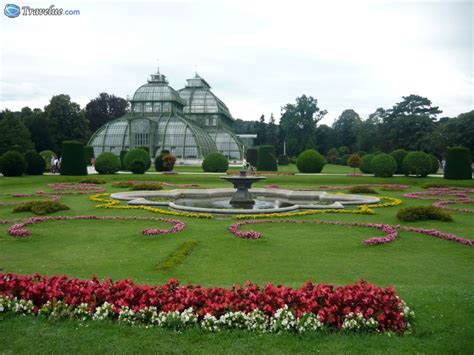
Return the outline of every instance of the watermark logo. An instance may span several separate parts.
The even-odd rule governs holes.
[[[4,13],[7,17],[11,18],[15,18],[19,16],[21,12],[20,7],[14,4],[6,4],[4,9]]]

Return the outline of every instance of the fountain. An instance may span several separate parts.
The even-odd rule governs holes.
[[[236,189],[230,200],[231,207],[238,208],[251,209],[255,202],[253,197],[249,190],[254,182],[262,180],[267,178],[260,176],[247,176],[247,169],[241,169],[239,175],[235,176],[221,176],[220,178],[228,181],[232,183]]]

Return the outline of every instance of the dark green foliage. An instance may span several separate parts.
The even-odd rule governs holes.
[[[165,166],[163,158],[170,153],[169,152],[168,150],[162,150],[160,154],[156,157],[154,163],[156,172],[157,171],[171,171],[170,167],[166,166]]]
[[[451,215],[446,211],[442,209],[432,206],[413,206],[411,207],[403,208],[399,210],[397,214],[397,218],[402,221],[409,222],[424,220],[429,220],[452,221]]]
[[[91,161],[94,157],[94,150],[92,146],[84,146],[84,150],[85,160],[87,165],[91,165]]]
[[[50,171],[51,167],[51,160],[54,155],[55,158],[56,154],[53,151],[49,150],[45,150],[39,153],[41,155],[45,162],[47,171]]]
[[[18,212],[31,212],[37,215],[44,215],[53,213],[59,211],[65,210],[69,210],[69,207],[56,201],[30,201],[21,204],[13,209],[13,212],[17,213]]]
[[[371,163],[372,160],[375,156],[375,154],[365,154],[361,159],[360,169],[362,173],[369,174],[373,173],[372,172]]]
[[[145,150],[148,154],[149,152],[149,146],[137,146],[136,148]]]
[[[404,149],[397,149],[393,151],[389,154],[395,159],[397,166],[396,174],[405,174],[404,170],[403,169],[403,160],[409,152]]]
[[[415,151],[407,154],[403,161],[403,169],[407,175],[414,175],[418,177],[425,177],[429,174],[432,169],[432,163],[429,155],[423,152],[419,151]]]
[[[437,173],[439,168],[439,162],[437,158],[434,155],[430,154],[428,155],[431,161],[431,168],[430,173],[433,174]]]
[[[145,167],[145,163],[140,159],[135,159],[128,165],[131,172],[135,174],[144,174],[146,170]]]
[[[84,156],[84,146],[81,142],[75,141],[64,141],[62,147],[63,152],[60,169],[61,175],[87,175],[87,167]]]
[[[120,153],[119,157],[121,164],[121,169],[125,169],[124,162],[124,158],[126,154],[129,151],[125,150],[121,150]]]
[[[80,183],[93,184],[105,184],[106,182],[106,180],[102,178],[94,177],[89,177],[82,179],[79,181]]]
[[[175,250],[162,262],[157,265],[156,270],[159,271],[165,271],[173,268],[182,263],[185,258],[191,253],[193,249],[195,249],[198,244],[198,242],[194,240],[188,240],[184,242]]]
[[[151,165],[151,161],[149,155],[145,150],[139,148],[135,148],[130,150],[125,154],[125,155],[123,159],[123,166],[124,166],[126,170],[132,170],[131,165],[134,160],[140,160],[143,162],[144,166],[144,171],[148,170],[149,169]]]
[[[361,163],[361,157],[357,154],[353,154],[349,156],[346,163],[347,163],[347,165],[354,168],[354,169],[359,167]]]
[[[464,179],[472,179],[472,167],[471,169],[472,158],[469,149],[462,147],[453,147],[447,149],[446,156],[446,164],[444,174],[444,178],[447,179],[459,180]]]
[[[110,152],[104,152],[98,156],[95,162],[95,170],[100,174],[113,174],[119,171],[121,166],[121,164],[119,158],[114,154]]]
[[[13,150],[13,146],[17,146],[20,152],[23,153],[34,148],[31,138],[30,133],[27,128],[20,119],[16,117],[12,112],[7,111],[3,113],[3,118],[0,122],[0,155],[8,151]]]
[[[325,163],[323,156],[318,152],[312,149],[309,149],[302,152],[298,157],[296,165],[299,171],[303,173],[320,173],[324,167]]]
[[[254,167],[258,166],[257,165],[258,159],[258,148],[256,147],[251,147],[247,149],[246,154],[246,159],[249,164]]]
[[[130,185],[130,190],[138,191],[141,190],[145,190],[154,191],[161,190],[164,188],[163,187],[160,183],[154,182],[137,182]]]
[[[25,153],[24,157],[26,161],[27,165],[26,172],[29,175],[41,175],[44,173],[46,165],[45,161],[42,156],[35,151],[30,151],[26,153]]]
[[[283,165],[281,166],[288,165],[290,164],[290,158],[289,160],[288,156],[281,154],[278,158],[278,165]]]
[[[126,113],[129,104],[127,100],[107,93],[100,93],[99,96],[89,102],[85,108],[85,117],[88,121],[90,130],[94,132],[109,121],[122,116]]]
[[[211,153],[206,156],[202,163],[202,167],[205,173],[206,172],[226,172],[228,169],[228,161],[226,157],[222,154],[217,152],[213,152],[215,153]]]
[[[278,171],[277,164],[277,159],[275,151],[275,147],[270,145],[263,145],[258,148],[258,152],[257,169],[259,171]]]
[[[6,151],[0,158],[0,172],[5,176],[13,177],[16,176],[20,176],[24,174],[26,170],[27,166],[26,160],[24,158],[22,154],[16,151]]]
[[[389,154],[382,153],[377,155],[372,159],[371,164],[371,168],[374,175],[378,177],[392,177],[395,172],[396,172],[397,166],[395,159]]]
[[[362,185],[358,186],[353,186],[350,188],[348,190],[349,193],[364,193],[373,194],[377,194],[377,192],[372,188],[368,186]]]

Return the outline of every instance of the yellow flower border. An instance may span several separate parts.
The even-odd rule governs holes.
[[[378,197],[382,200],[388,201],[389,202],[380,203],[372,205],[370,205],[370,208],[380,208],[396,206],[402,204],[402,200],[401,199],[383,196]]]
[[[211,219],[214,217],[210,214],[204,214],[190,213],[174,211],[158,208],[143,205],[131,206],[126,205],[121,205],[121,202],[117,200],[107,199],[103,198],[106,196],[111,196],[107,193],[103,193],[99,194],[96,194],[89,197],[89,200],[96,202],[100,202],[102,204],[96,205],[96,208],[115,209],[141,210],[168,215],[186,217],[192,218]]]

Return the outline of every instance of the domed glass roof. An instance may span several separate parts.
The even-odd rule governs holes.
[[[166,80],[166,76],[162,74],[158,70],[156,74],[152,74],[147,84],[140,86],[135,92],[132,99],[129,101],[134,102],[134,101],[159,102],[173,102],[177,103],[181,106],[185,104],[183,100],[178,93],[178,92],[168,85],[168,81]]]

